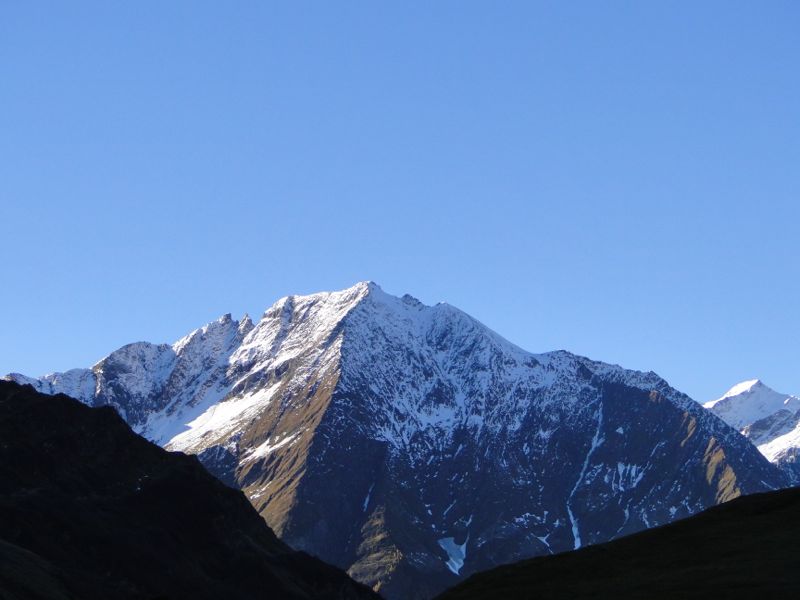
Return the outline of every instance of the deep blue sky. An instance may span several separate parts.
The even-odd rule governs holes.
[[[91,364],[120,345],[136,340],[171,341],[226,312],[259,314],[281,295],[342,288],[369,278],[391,293],[411,293],[427,303],[447,300],[532,352],[563,348],[595,358],[658,373],[700,401],[715,397],[740,380],[757,377],[781,391],[800,393],[800,4],[793,2],[459,2],[267,2],[3,3],[0,7],[0,245],[4,283],[0,298],[0,370],[36,374]]]

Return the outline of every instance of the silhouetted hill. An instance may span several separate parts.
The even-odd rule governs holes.
[[[477,574],[439,596],[437,600],[542,599],[610,598],[619,599],[688,598],[795,598],[800,592],[800,489],[789,489],[739,498],[684,520],[606,543],[563,554],[526,560]]]
[[[207,473],[195,457],[167,452],[133,433],[112,408],[90,408],[64,395],[50,396],[37,393],[31,387],[0,381],[0,596],[4,599],[193,599],[343,599],[378,598],[376,594],[351,580],[345,573],[301,552],[295,552],[276,538],[242,493],[224,485]]]

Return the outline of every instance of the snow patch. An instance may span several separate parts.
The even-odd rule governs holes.
[[[272,438],[268,438],[267,440],[245,455],[241,462],[244,463],[265,457],[275,450],[284,446],[291,444],[298,436],[301,432],[296,432],[278,441],[272,441]]]
[[[214,404],[193,420],[187,424],[188,430],[172,438],[167,447],[172,450],[181,450],[191,448],[200,442],[205,435],[212,432],[217,435],[224,431],[230,431],[235,428],[237,423],[247,416],[254,415],[268,406],[274,393],[281,383],[277,383],[269,388]]]
[[[362,508],[362,512],[365,512],[367,510],[373,489],[374,489],[375,483],[373,482],[370,486],[363,502]]]
[[[578,478],[566,502],[567,511],[572,527],[572,532],[574,540],[574,549],[578,550],[581,546],[581,539],[579,529],[579,523],[572,510],[571,503],[574,495],[583,481],[588,469],[590,459],[595,450],[602,444],[605,439],[601,437],[601,433],[603,422],[603,405],[600,401],[597,416],[597,426],[592,441],[591,446],[585,458]]]
[[[463,544],[457,544],[454,537],[446,537],[438,540],[439,546],[447,553],[448,559],[445,563],[449,570],[458,576],[463,565],[466,557],[466,549],[468,537]]]

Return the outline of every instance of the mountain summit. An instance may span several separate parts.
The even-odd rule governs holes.
[[[758,420],[784,410],[793,412],[800,409],[800,398],[776,392],[757,379],[742,382],[734,386],[718,399],[705,403],[704,407],[711,410],[733,427],[740,430]]]
[[[719,399],[707,402],[704,406],[738,430],[753,442],[767,459],[784,469],[795,483],[800,482],[800,416],[800,397],[780,393],[775,391],[757,379],[743,382],[734,386]]]
[[[393,297],[368,281],[342,291],[281,298],[255,323],[224,316],[171,345],[138,343],[120,348],[92,367],[33,379],[18,375],[8,376],[48,393],[65,392],[91,405],[113,405],[137,431],[170,449],[193,453],[220,479],[243,490],[260,514],[284,541],[342,567],[389,598],[428,598],[473,572],[522,558],[574,549],[677,519],[737,496],[784,486],[787,479],[734,430],[653,373],[635,372],[561,351],[541,354],[527,353],[450,304],[425,305],[409,296]]]

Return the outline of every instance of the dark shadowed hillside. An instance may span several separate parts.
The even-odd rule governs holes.
[[[523,561],[477,574],[439,596],[437,600],[455,600],[597,598],[632,599],[651,598],[795,598],[800,591],[800,489],[789,489],[739,498],[684,520],[614,541],[563,554]]]
[[[345,573],[280,542],[240,492],[224,486],[205,471],[196,458],[165,451],[133,433],[112,408],[90,408],[65,396],[45,396],[26,386],[0,381],[0,597],[5,600],[40,599],[256,599],[343,599],[378,598],[373,592],[351,580]]]

